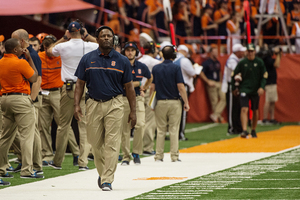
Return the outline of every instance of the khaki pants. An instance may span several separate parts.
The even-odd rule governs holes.
[[[115,98],[109,101],[101,103],[90,99],[87,100],[86,107],[87,111],[86,115],[87,121],[87,133],[88,141],[92,146],[94,157],[94,162],[97,169],[98,173],[101,178],[101,182],[112,183],[114,179],[114,174],[117,166],[121,140],[121,131],[122,119],[124,115],[124,109],[122,95],[120,95]]]
[[[151,90],[147,90],[147,91],[145,94],[145,104],[144,102],[145,108],[145,125],[143,141],[143,147],[144,151],[150,152],[154,151],[154,141],[156,125],[155,118],[155,114],[154,112],[148,104],[150,97],[149,95],[150,91]]]
[[[179,129],[182,110],[181,100],[158,100],[157,104],[155,108],[155,115],[157,127],[157,132],[156,151],[155,160],[163,159],[164,157],[164,150],[165,136],[167,131],[167,127],[169,127],[170,143],[170,152],[171,160],[175,162],[178,158],[179,154],[178,146],[179,134]]]
[[[139,154],[139,155],[143,153],[143,136],[145,124],[145,115],[144,98],[141,96],[137,96],[136,99],[136,111],[137,121],[135,126],[133,142],[133,148],[132,153]],[[128,117],[130,113],[130,108],[128,100],[126,96],[124,97],[123,95],[124,109],[124,116],[122,122],[122,126],[121,130],[122,134],[121,144],[123,155],[123,161],[129,161],[131,160],[130,153],[130,139],[131,125],[128,121]]]
[[[34,140],[33,145],[33,168],[38,171],[42,171],[42,153],[41,140],[40,133],[38,127],[38,120],[39,116],[38,114],[42,103],[42,99],[41,95],[38,95],[38,102],[33,103],[34,107],[35,121]],[[20,161],[22,161],[22,150],[20,144],[21,140],[20,137],[21,137],[17,127],[15,127],[14,132],[16,132],[16,135],[14,140],[12,146],[14,149],[15,155],[16,153]]]
[[[51,91],[48,95],[42,95],[43,100],[42,101],[42,106],[39,111],[39,128],[41,136],[42,148],[42,157],[44,161],[49,161],[53,160],[52,138],[50,128],[53,117],[55,121],[58,125],[59,123],[60,105],[60,99],[61,95],[59,90],[55,91]],[[68,144],[73,155],[74,156],[78,156],[79,154],[79,148],[77,144],[75,136],[73,132],[73,130],[70,126],[68,133]]]
[[[221,83],[219,82],[215,82],[215,86],[214,87],[206,86],[207,91],[208,93],[209,99],[211,104],[212,112],[216,117],[221,118],[221,115],[226,105],[226,95],[221,90]]]
[[[65,153],[67,146],[69,135],[69,131],[73,117],[74,111],[74,97],[75,83],[73,87],[73,90],[69,91],[66,90],[66,85],[64,84],[62,88],[60,102],[60,109],[59,122],[57,131],[56,142],[56,152],[53,161],[56,166],[61,166],[64,159]],[[79,167],[86,167],[88,163],[87,158],[90,150],[90,146],[87,142],[86,125],[86,120],[85,113],[86,107],[85,105],[84,94],[80,102],[80,106],[82,110],[83,116],[78,123],[80,142],[80,154],[78,162]]]
[[[2,134],[3,122],[3,118],[1,106],[1,95],[0,98],[0,138]]]
[[[7,157],[9,149],[12,144],[17,132],[14,130],[17,128],[20,134],[20,144],[22,152],[22,161],[21,176],[25,176],[33,174],[33,164],[32,160],[33,156],[33,147],[35,123],[34,107],[32,102],[29,96],[15,95],[11,95],[7,96],[3,95],[1,100],[2,105],[3,117],[3,132],[0,139],[0,174],[5,174],[8,161]]]

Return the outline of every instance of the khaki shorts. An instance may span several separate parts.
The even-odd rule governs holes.
[[[265,100],[267,102],[276,102],[278,100],[277,85],[278,84],[273,84],[269,85],[266,85],[265,88],[266,95]]]

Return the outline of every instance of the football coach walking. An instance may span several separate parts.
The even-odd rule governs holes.
[[[162,49],[163,56],[165,60],[160,64],[154,66],[152,71],[153,77],[153,81],[151,85],[150,92],[150,96],[156,90],[156,94],[157,104],[155,108],[155,115],[157,127],[157,135],[156,150],[155,161],[162,162],[164,157],[164,150],[165,136],[167,131],[167,127],[169,126],[170,142],[170,150],[171,158],[172,162],[180,161],[178,157],[179,157],[178,143],[179,137],[179,129],[182,110],[182,105],[180,99],[180,95],[183,100],[184,104],[184,110],[188,111],[190,107],[189,106],[187,95],[181,70],[179,66],[173,63],[173,61],[176,57],[176,53],[173,46],[167,46]]]
[[[79,120],[82,113],[80,106],[80,101],[86,83],[89,94],[89,98],[86,103],[87,137],[89,142],[92,146],[94,157],[94,161],[99,175],[98,184],[103,191],[108,191],[112,190],[111,184],[114,179],[114,175],[117,165],[120,147],[121,137],[121,128],[122,118],[128,116],[124,116],[123,95],[123,86],[125,88],[130,107],[130,112],[128,120],[133,128],[136,123],[136,97],[132,81],[131,64],[127,58],[114,50],[113,46],[115,38],[112,29],[107,26],[102,26],[97,29],[96,34],[99,48],[83,56],[74,75],[78,77],[76,84],[74,100],[74,114],[76,119]]]

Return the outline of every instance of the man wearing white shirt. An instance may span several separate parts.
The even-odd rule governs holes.
[[[61,56],[62,65],[61,70],[61,78],[64,84],[61,90],[60,109],[60,122],[58,126],[57,132],[56,143],[56,152],[53,161],[48,164],[55,169],[62,169],[61,165],[64,159],[65,152],[67,147],[68,139],[68,130],[71,124],[74,112],[74,96],[75,84],[78,78],[74,75],[80,60],[84,54],[88,53],[93,50],[97,49],[99,45],[93,42],[86,42],[82,40],[82,31],[83,27],[77,22],[71,22],[68,27],[68,29],[65,36],[58,41],[46,51],[54,57]],[[79,170],[86,170],[89,168],[87,166],[88,162],[87,158],[90,151],[90,146],[87,142],[86,126],[85,111],[85,100],[83,95],[80,104],[81,108],[84,114],[78,122],[78,125],[80,137],[80,153],[78,162]],[[93,37],[85,33],[84,40],[88,37]],[[70,37],[70,40],[66,42],[63,42],[69,39]]]
[[[226,93],[226,99],[228,115],[228,135],[236,134],[240,134],[243,130],[241,125],[240,116],[241,107],[240,106],[240,101],[238,96],[236,97],[232,94],[231,81],[231,76],[236,67],[238,63],[244,56],[244,52],[246,51],[246,47],[244,47],[240,44],[235,44],[232,49],[232,53],[229,57],[225,65],[223,79],[221,88],[222,92]]]
[[[143,140],[143,154],[146,155],[153,155],[155,154],[154,147],[154,141],[156,125],[155,118],[155,114],[154,112],[148,104],[150,98],[149,94],[150,90],[147,88],[143,88],[145,91],[145,120],[145,124]],[[160,61],[154,58],[156,57],[158,52],[156,46],[157,45],[153,42],[147,42],[143,47],[144,51],[145,49],[145,54],[137,61],[139,61],[143,63],[149,68],[150,72],[152,72],[153,67],[161,62],[162,61]],[[142,84],[143,86],[146,80],[146,79],[144,79]]]
[[[193,81],[196,76],[196,72],[191,61],[187,58],[189,52],[188,47],[187,47],[184,45],[179,45],[177,49],[177,56],[175,60],[174,59],[174,63],[180,66],[185,84],[185,87],[187,92],[187,96],[195,90],[194,86]],[[184,132],[186,123],[186,115],[187,115],[186,111],[185,111],[182,106],[182,111],[181,122],[179,131],[179,139],[182,140],[186,140]]]

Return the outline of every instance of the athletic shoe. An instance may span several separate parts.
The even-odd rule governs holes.
[[[133,158],[133,162],[138,165],[142,163],[141,162],[140,159],[139,154],[132,153]]]
[[[2,175],[0,175],[0,178],[13,178],[15,177],[7,172],[6,174]]]
[[[211,113],[210,118],[214,123],[219,123],[218,118],[218,117],[213,114],[212,115]]]
[[[78,160],[79,156],[75,156],[74,158],[73,156],[73,166],[78,166]]]
[[[34,174],[23,176],[21,174],[20,178],[44,178],[44,176],[42,175],[38,175],[35,171]]]
[[[49,165],[47,164],[50,164],[46,161],[42,161],[42,166],[44,167],[48,167]]]
[[[247,138],[247,137],[249,133],[247,131],[243,131],[241,134],[242,139],[243,138]]]
[[[101,190],[102,188],[101,181],[101,177],[99,175],[98,181],[98,185]]]
[[[22,163],[19,163],[18,165],[14,170],[15,173],[20,172],[22,167]]]
[[[42,175],[40,174],[44,174],[45,173],[41,170],[37,170],[33,169],[33,171],[37,174]]]
[[[8,172],[14,172],[14,168],[11,166],[5,170]]]
[[[124,166],[128,166],[129,165],[129,161],[122,161],[121,165]]]
[[[252,138],[257,138],[257,135],[255,130],[252,130],[251,133]]]
[[[94,161],[94,155],[90,154],[88,157],[89,162],[90,161]]]
[[[12,184],[9,182],[3,181],[1,178],[0,180],[0,186],[8,186]]]
[[[271,120],[268,122],[274,125],[280,125],[281,123],[274,119],[272,120]]]
[[[79,170],[84,171],[89,170],[89,167],[87,166],[85,167],[79,167]]]
[[[143,151],[143,155],[145,156],[149,156],[154,155],[157,153],[154,151],[150,152],[146,151]]]
[[[111,184],[109,183],[104,183],[100,186],[103,188],[100,188],[104,191],[111,191],[112,189]]]
[[[63,168],[60,166],[56,166],[53,161],[50,161],[48,165],[55,169],[60,170]]]
[[[156,159],[155,162],[163,162],[163,159]]]
[[[181,160],[179,159],[175,160],[172,160],[172,162],[181,162]]]
[[[118,161],[122,161],[122,159],[123,159],[121,155],[119,155],[118,160]]]

